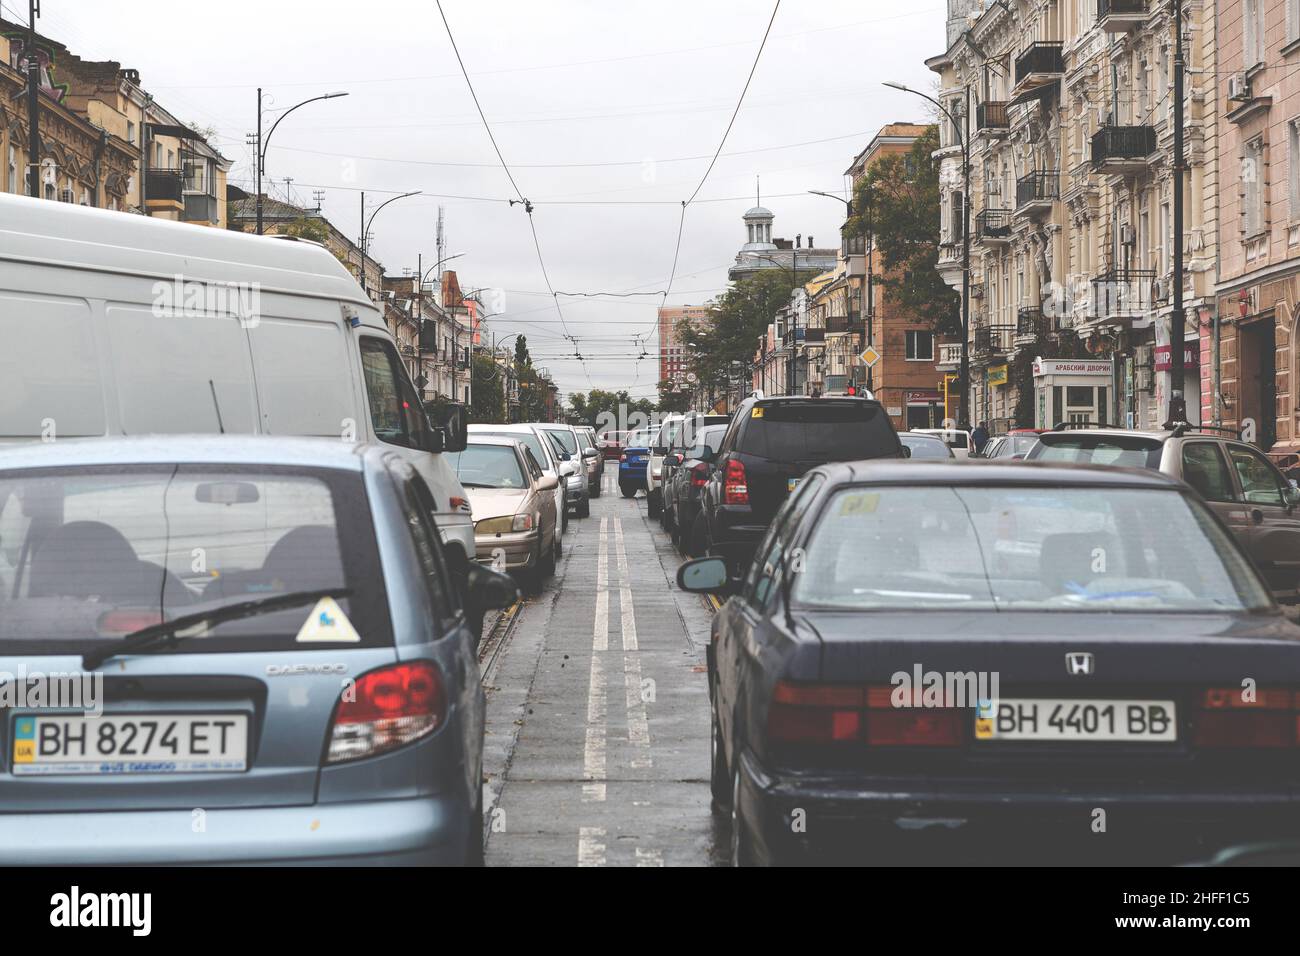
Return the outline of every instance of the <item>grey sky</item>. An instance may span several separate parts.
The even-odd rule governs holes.
[[[545,288],[524,211],[503,201],[514,196],[476,113],[433,1],[382,0],[353,4],[229,0],[214,8],[165,1],[46,0],[39,27],[83,57],[115,59],[140,70],[145,86],[176,115],[218,130],[218,147],[235,161],[231,181],[251,189],[251,152],[243,137],[255,127],[256,87],[261,83],[281,109],[320,93],[346,89],[348,97],[305,106],[279,126],[268,152],[268,178],[292,177],[295,199],[310,204],[314,188],[325,189],[324,212],[349,235],[360,235],[360,189],[370,202],[404,190],[501,200],[497,203],[419,196],[390,204],[374,221],[372,250],[391,273],[434,263],[436,207],[444,205],[449,250],[464,287],[506,290],[483,300],[505,310],[486,325],[500,337],[524,331],[538,363],[550,368],[563,392],[622,387],[652,398],[658,371],[652,332],[659,297],[562,299],[564,318],[587,361],[579,364]],[[651,4],[588,0],[443,0],[446,12],[484,109],[522,192],[536,204],[534,219],[551,282],[558,292],[662,291],[670,273],[681,205],[704,173],[736,102],[772,9],[770,0],[664,0]],[[804,191],[843,189],[843,171],[880,125],[928,118],[925,102],[881,87],[881,80],[898,80],[928,91],[934,84],[922,61],[943,48],[943,0],[785,0],[728,144],[687,217],[670,304],[702,303],[724,288],[726,269],[744,238],[740,215],[752,204],[755,176],[761,174],[764,203],[776,213],[775,235],[815,237],[819,245],[836,245],[844,207]],[[25,22],[26,3],[4,0],[7,18]],[[638,334],[649,356],[636,363]]]

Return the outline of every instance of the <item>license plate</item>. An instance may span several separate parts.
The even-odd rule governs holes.
[[[643,463],[646,459],[643,457],[638,456],[634,456],[629,459],[630,463],[635,464]]]
[[[801,479],[795,478],[789,478],[787,481],[787,491],[792,492],[797,486],[800,483]]]
[[[1171,700],[1029,699],[1001,699],[976,711],[974,736],[979,740],[1175,742],[1177,738],[1176,706]]]
[[[21,715],[14,719],[12,768],[15,775],[98,774],[146,774],[231,772],[247,770],[248,717],[244,714],[157,714],[84,716],[79,714]]]

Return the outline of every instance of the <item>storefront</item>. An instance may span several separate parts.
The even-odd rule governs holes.
[[[904,391],[903,395],[906,415],[905,429],[942,427],[944,415],[944,396],[938,389],[913,389]]]
[[[1035,428],[1050,428],[1061,422],[1100,422],[1109,423],[1113,421],[1113,363],[1111,359],[1048,359],[1036,358],[1033,367],[1035,390]]]

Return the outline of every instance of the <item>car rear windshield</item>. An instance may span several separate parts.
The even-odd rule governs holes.
[[[560,444],[568,454],[573,455],[577,453],[577,445],[574,433],[566,429],[546,429],[546,432],[559,442]]]
[[[524,475],[514,448],[505,445],[489,444],[473,444],[472,439],[463,452],[447,454],[447,458],[464,487],[522,489],[529,486]]]
[[[910,458],[915,459],[948,459],[953,457],[949,447],[942,441],[936,438],[924,438],[900,436],[902,441],[910,450]]]
[[[859,402],[839,402],[821,400],[795,403],[758,404],[752,407],[737,442],[737,451],[771,460],[798,462],[807,461],[846,461],[898,454],[899,440],[881,406]]]
[[[1043,434],[1031,452],[1031,457],[1037,460],[1159,469],[1162,447],[1160,442],[1138,436],[1111,436],[1065,433]]]
[[[658,433],[658,429],[649,430],[645,429],[629,432],[626,437],[625,444],[625,448],[649,448],[655,440]]]
[[[526,432],[488,431],[475,430],[469,434],[471,442],[476,435],[496,436],[514,439],[524,445],[532,452],[538,463],[544,469],[550,468],[549,459],[537,434],[531,430]]]
[[[820,511],[803,556],[803,573],[796,574],[791,596],[808,604],[858,609],[1141,611],[1234,611],[1269,607],[1267,593],[1232,541],[1200,504],[1175,489],[910,486],[849,487],[835,493]]]
[[[176,652],[302,649],[309,624],[325,616],[348,647],[392,645],[393,639],[369,506],[360,475],[328,470],[171,465],[0,472],[0,653],[46,653],[78,651],[160,621],[261,598],[342,587],[352,590],[333,605],[311,601],[299,607],[186,630]]]

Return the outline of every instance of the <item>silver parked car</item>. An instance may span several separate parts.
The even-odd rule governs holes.
[[[476,558],[497,570],[517,572],[530,592],[539,592],[544,577],[554,574],[559,548],[556,508],[553,493],[558,485],[558,478],[545,475],[531,450],[514,438],[472,434],[464,451],[448,454],[449,461],[469,495],[475,520]]]
[[[513,438],[529,449],[542,466],[544,474],[557,478],[557,485],[553,492],[559,519],[559,542],[563,539],[568,523],[568,485],[570,477],[578,473],[580,467],[573,462],[560,460],[554,443],[544,435],[536,425],[515,423],[511,424],[471,424],[468,428],[469,436],[505,436]],[[560,556],[561,550],[557,542],[557,560]]]
[[[483,700],[473,636],[448,578],[427,485],[398,453],[381,446],[281,437],[181,436],[60,441],[0,449],[0,672],[83,680],[83,693],[0,710],[0,864],[481,863]],[[519,594],[510,578],[474,564],[469,570],[469,596],[483,607],[503,607]]]

